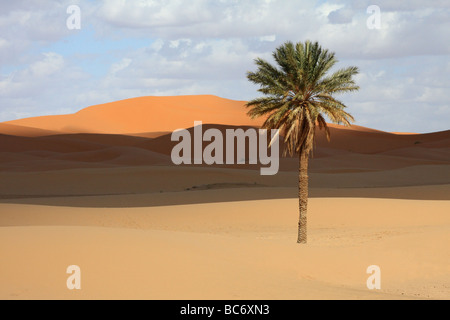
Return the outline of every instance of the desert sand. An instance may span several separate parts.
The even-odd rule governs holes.
[[[5,124],[22,126],[68,133],[95,133],[120,134],[173,131],[177,129],[191,127],[197,119],[206,123],[234,125],[256,125],[261,124],[262,120],[252,120],[248,118],[242,108],[245,102],[231,100],[209,95],[197,96],[153,97],[141,97],[89,107],[70,115],[47,116],[11,121]]]
[[[171,148],[170,131],[181,128],[191,128],[195,120],[222,130],[233,126],[258,127],[262,122],[250,120],[245,114],[244,103],[211,96],[190,96],[186,97],[145,97],[87,108],[73,115],[41,117],[14,121],[0,124],[0,274],[0,299],[450,299],[450,131],[425,134],[395,134],[358,126],[347,128],[331,125],[332,141],[328,144],[322,132],[318,135],[310,172],[309,245],[296,245],[296,230],[298,214],[297,183],[297,158],[283,158],[278,176],[264,177],[259,175],[259,166],[173,166],[170,157]],[[66,268],[70,265],[80,265],[82,290],[68,291]],[[382,290],[368,290],[366,268],[371,265],[380,265]]]

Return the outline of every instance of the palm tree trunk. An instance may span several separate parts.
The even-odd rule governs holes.
[[[307,209],[309,192],[308,169],[308,153],[304,151],[301,151],[299,157],[299,212],[300,214],[298,228],[298,244],[307,244]]]

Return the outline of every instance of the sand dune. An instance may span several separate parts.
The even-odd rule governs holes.
[[[138,136],[95,134],[65,134],[37,137],[27,137],[4,135],[0,135],[0,171],[28,171],[51,170],[51,166],[45,164],[46,159],[56,165],[55,169],[66,168],[93,167],[97,168],[102,166],[109,167],[113,165],[121,166],[162,165],[171,165],[170,157],[172,150],[176,143],[171,141],[171,134],[162,134],[153,138]],[[450,131],[439,133],[415,136],[398,136],[375,131],[364,131],[335,128],[331,128],[333,140],[329,143],[319,131],[313,160],[311,162],[313,172],[326,172],[330,173],[390,170],[406,167],[432,165],[445,165],[450,163],[450,148],[446,145],[450,135]],[[294,158],[281,159],[281,171],[296,171],[298,167],[298,161]],[[223,125],[205,125],[205,130],[214,127],[224,132],[228,128],[237,128]],[[259,169],[259,166],[226,166],[237,169]],[[417,140],[423,141],[419,144],[415,144]],[[16,160],[21,159],[20,165]],[[117,161],[113,159],[123,159]]]
[[[0,134],[7,135],[17,136],[30,137],[47,136],[52,135],[59,134],[62,132],[57,131],[53,131],[45,129],[41,129],[37,128],[18,125],[6,123],[0,123]]]
[[[162,165],[171,165],[170,157],[173,146],[177,143],[171,141],[171,131],[178,128],[188,128],[192,132],[193,121],[201,120],[205,123],[204,130],[214,127],[223,131],[236,125],[242,128],[252,128],[244,125],[257,125],[262,122],[250,120],[245,113],[244,102],[224,99],[212,96],[183,96],[179,97],[147,97],[132,99],[86,108],[73,115],[42,117],[19,120],[0,124],[0,171],[7,172],[28,171],[41,171],[84,168],[109,168],[129,166]],[[422,175],[427,175],[429,170],[424,166],[441,166],[450,164],[450,131],[427,134],[412,134],[404,135],[388,133],[358,126],[348,128],[330,124],[332,142],[327,142],[323,131],[318,131],[314,159],[311,163],[311,172],[335,174],[382,171],[414,167],[425,170]],[[298,167],[297,159],[281,159],[281,171],[296,171]],[[225,166],[233,169],[257,170],[259,166]],[[448,171],[444,170],[444,177]]]
[[[450,258],[448,250],[450,221],[450,131],[425,134],[395,134],[358,126],[347,128],[331,124],[332,141],[328,143],[323,132],[318,132],[310,170],[310,245],[300,247],[295,243],[298,209],[298,158],[280,158],[280,172],[275,176],[261,176],[256,165],[200,166],[173,166],[170,157],[172,148],[171,131],[187,127],[192,133],[194,120],[202,120],[206,128],[258,128],[262,122],[250,120],[245,113],[244,103],[211,96],[186,96],[181,97],[142,97],[86,108],[75,114],[24,119],[0,124],[0,243],[0,299],[334,299],[448,299],[450,295]],[[82,291],[72,292],[65,287],[67,266],[74,264],[82,268]],[[368,291],[366,268],[374,263],[382,268],[382,291]]]
[[[262,120],[251,120],[246,115],[245,102],[225,99],[214,96],[179,96],[175,97],[146,97],[130,99],[86,108],[72,115],[48,116],[11,121],[6,124],[10,124],[68,133],[95,133],[124,134],[148,132],[173,131],[177,129],[193,127],[194,121],[202,121],[206,123],[216,123],[232,125],[260,125]]]

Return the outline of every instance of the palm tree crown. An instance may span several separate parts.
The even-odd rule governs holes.
[[[330,135],[325,118],[326,115],[333,123],[348,125],[354,121],[353,117],[343,109],[347,107],[332,95],[359,90],[352,77],[360,72],[357,67],[350,67],[339,70],[327,76],[327,72],[338,62],[334,53],[324,49],[316,42],[305,41],[307,42],[294,45],[291,41],[286,43],[277,49],[273,54],[277,67],[260,58],[255,60],[258,70],[248,73],[248,79],[252,82],[261,86],[258,91],[266,96],[249,101],[246,106],[252,109],[247,113],[252,118],[267,116],[262,128],[271,129],[279,129],[284,135],[286,146],[285,152],[291,154],[305,152],[309,154],[312,149],[316,125],[325,130],[328,140]]]

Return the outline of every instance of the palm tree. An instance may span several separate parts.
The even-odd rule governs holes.
[[[330,137],[330,133],[325,116],[334,123],[350,126],[354,120],[352,116],[345,111],[346,106],[334,97],[337,94],[360,90],[353,78],[360,70],[356,67],[350,67],[338,70],[331,74],[326,75],[337,62],[334,53],[324,49],[316,42],[307,41],[303,43],[296,43],[288,42],[276,49],[273,54],[277,67],[264,60],[259,58],[254,61],[259,69],[255,72],[248,72],[247,76],[250,81],[260,86],[259,90],[264,96],[248,102],[246,107],[250,108],[248,115],[252,118],[266,116],[263,129],[279,129],[284,138],[285,146],[284,154],[299,154],[299,206],[298,243],[307,244],[308,169],[309,158],[314,145],[314,139],[317,126],[325,131],[328,141]]]

